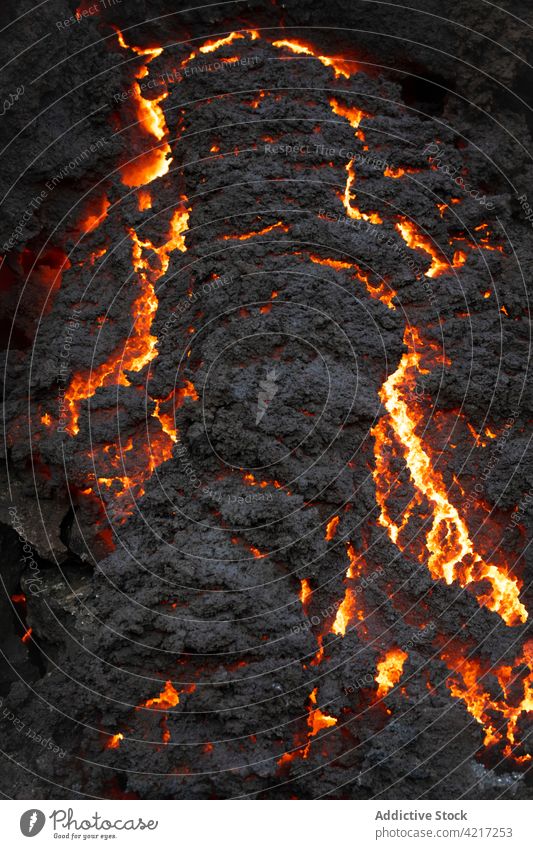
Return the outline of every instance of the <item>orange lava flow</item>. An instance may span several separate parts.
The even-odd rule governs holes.
[[[448,498],[446,485],[440,473],[433,468],[430,454],[415,431],[420,416],[408,393],[415,387],[421,359],[420,338],[416,329],[407,327],[404,336],[404,342],[409,351],[404,354],[396,371],[390,375],[381,388],[380,397],[387,411],[371,432],[375,440],[375,462],[374,477],[377,501],[381,508],[380,524],[386,528],[393,543],[401,546],[397,539],[402,528],[392,521],[387,511],[387,499],[394,484],[394,478],[389,461],[392,452],[400,453],[406,464],[415,492],[415,502],[427,501],[434,521],[424,540],[428,551],[427,566],[434,580],[443,579],[448,585],[457,580],[462,587],[482,582],[486,585],[477,595],[478,603],[499,614],[506,624],[512,626],[527,620],[527,611],[519,599],[519,581],[499,566],[485,562],[475,550],[466,523]],[[487,583],[492,588],[486,593]]]
[[[130,492],[140,485],[140,481],[129,477],[116,475],[112,477],[98,477],[97,479],[99,486],[108,488],[109,489],[113,488],[115,497],[119,498]],[[144,490],[140,489],[137,493],[139,497],[144,494]],[[94,492],[93,488],[85,491],[85,493]],[[120,485],[120,489],[118,489],[118,485]]]
[[[325,540],[329,541],[333,539],[336,533],[339,524],[340,518],[338,515],[332,517],[332,519],[327,523],[326,528]]]
[[[361,571],[365,564],[362,558],[356,552],[352,543],[347,543],[346,549],[349,561],[349,566],[346,575],[347,579],[354,579],[360,576]]]
[[[357,264],[345,261],[336,260],[329,258],[323,258],[313,253],[308,256],[313,263],[330,267],[336,270],[353,269],[356,278],[365,285],[368,292],[372,298],[379,300],[387,306],[390,310],[395,310],[393,300],[397,293],[383,282],[376,285],[371,282],[368,274],[361,269]]]
[[[17,604],[17,603],[21,604],[26,603],[27,599],[25,595],[22,593],[17,593],[10,596],[13,603]]]
[[[361,212],[358,207],[353,206],[352,201],[356,198],[353,189],[356,179],[354,163],[353,159],[348,162],[346,169],[348,175],[344,194],[342,200],[348,217],[354,220],[364,220],[372,224],[382,224],[383,221],[377,212],[366,213]]]
[[[24,634],[21,639],[22,642],[25,643],[29,642],[30,638],[31,638],[33,629],[31,628],[32,627],[28,628]]]
[[[93,266],[97,259],[98,259],[103,256],[107,253],[107,248],[101,248],[99,249],[94,251],[90,253],[89,260],[90,264]]]
[[[261,37],[257,30],[249,30],[235,31],[228,34],[228,36],[218,39],[210,39],[205,42],[198,48],[198,52],[194,50],[190,53],[188,57],[181,62],[181,67],[185,67],[189,62],[198,57],[198,53],[206,54],[214,52],[221,47],[226,46],[237,40],[242,39],[248,36],[253,41]],[[222,60],[228,62],[238,61],[238,57],[231,57],[231,59]]]
[[[155,708],[159,710],[163,710],[171,708],[179,704],[179,694],[169,679],[165,684],[165,686],[159,695],[159,696],[149,699],[139,704],[137,708]]]
[[[159,695],[139,704],[136,709],[146,708],[153,709],[160,711],[166,711],[178,705],[180,701],[180,694],[187,693],[193,693],[197,686],[193,684],[189,685],[179,692],[175,688],[170,680],[167,680],[163,689]],[[164,714],[161,719],[160,724],[162,735],[162,741],[166,746],[171,738],[167,725],[168,715]]]
[[[141,97],[138,104],[138,117],[141,124],[146,130],[158,140],[162,140],[167,132],[165,117],[162,110],[158,104],[169,95],[166,92],[151,100],[148,100]],[[138,84],[136,85],[140,92]]]
[[[265,558],[269,556],[268,552],[262,552],[256,547],[248,544],[244,542],[237,536],[233,536],[231,539],[232,544],[237,545],[241,544],[245,546],[252,554],[256,559],[261,559]]]
[[[383,172],[384,176],[390,178],[395,179],[399,179],[407,174],[418,173],[422,169],[405,167],[406,168],[400,167],[396,168],[387,166]]]
[[[164,399],[156,399],[154,411],[152,415],[160,421],[162,429],[173,442],[177,442],[177,430],[175,426],[174,411],[183,405],[185,398],[190,398],[195,401],[199,398],[193,383],[186,379],[182,388],[174,390]],[[161,405],[172,400],[172,412],[161,411]]]
[[[277,48],[285,48],[296,54],[303,54],[315,57],[324,65],[332,68],[337,78],[342,76],[349,80],[351,75],[357,72],[357,67],[355,62],[350,62],[339,57],[331,57],[320,55],[309,45],[297,40],[291,39],[284,39],[273,42],[273,46]]]
[[[354,129],[358,128],[361,121],[365,118],[369,119],[373,117],[370,113],[365,112],[365,111],[355,107],[350,107],[340,103],[336,98],[332,98],[329,102],[334,113],[339,116],[347,119],[350,124]]]
[[[232,43],[236,40],[245,38],[245,34],[249,35],[252,41],[260,38],[259,32],[255,30],[245,30],[241,32],[232,32],[226,37],[214,40],[209,40],[202,45],[199,49],[199,52],[203,54],[213,52],[220,47],[225,46]]]
[[[110,737],[105,746],[106,749],[115,749],[119,748],[120,742],[124,739],[124,735],[120,732]]]
[[[107,216],[107,211],[111,203],[105,195],[96,202],[97,203],[92,204],[93,208],[79,224],[79,229],[86,234],[97,228]]]
[[[353,263],[346,261],[339,260],[335,260],[330,258],[323,258],[319,256],[314,254],[310,254],[309,258],[314,263],[330,267],[336,270],[350,269],[355,267]]]
[[[384,176],[389,178],[398,179],[405,175],[406,171],[401,167],[397,168],[392,168],[386,167],[384,171]]]
[[[244,481],[251,486],[258,486],[261,488],[265,488],[269,485],[269,481],[257,481],[254,476],[250,473],[246,473],[242,476]]]
[[[289,232],[289,228],[280,221],[274,224],[257,231],[252,231],[242,234],[230,234],[221,236],[223,240],[246,240],[258,236],[264,235],[274,230],[280,230],[285,233]]]
[[[310,728],[310,736],[315,736],[321,729],[333,726],[338,722],[337,718],[326,715],[319,708],[311,708],[310,715],[308,723]],[[316,686],[309,696],[309,699],[312,705],[316,705],[318,688]]]
[[[312,590],[308,579],[301,579],[301,588],[299,596],[301,602],[305,612],[307,613],[308,607],[312,594]]]
[[[430,238],[423,235],[414,224],[406,219],[403,219],[395,225],[395,229],[398,231],[408,247],[414,250],[422,250],[431,257],[431,263],[430,267],[425,273],[426,277],[433,278],[450,270],[450,265],[446,259],[437,251]]]
[[[159,47],[147,48],[143,48],[129,45],[125,40],[123,33],[118,28],[114,26],[115,31],[117,35],[117,39],[120,46],[124,49],[130,49],[139,55],[150,56],[151,60],[163,52],[163,48]]]
[[[465,658],[453,650],[442,653],[441,658],[452,672],[447,682],[451,695],[462,700],[467,710],[483,727],[485,734],[484,745],[503,744],[503,754],[507,757],[513,757],[519,764],[531,761],[531,754],[519,755],[514,753],[520,744],[516,738],[517,725],[522,714],[533,712],[533,639],[525,643],[521,656],[517,657],[512,665],[503,665],[487,673],[477,660]],[[483,682],[488,680],[491,675],[498,680],[503,698],[495,698]]]
[[[167,158],[171,151],[168,141],[147,151],[132,161],[124,164],[121,168],[122,183],[129,187],[136,187],[147,184],[168,172],[172,159]],[[161,101],[169,95],[165,92],[153,99],[144,98],[139,82],[135,81],[132,88],[132,97],[136,110],[136,116],[140,126],[148,136],[160,142],[169,134],[163,111],[160,105]],[[129,49],[138,54],[146,57],[146,64],[142,65],[136,75],[137,79],[143,79],[148,73],[148,64],[163,52],[163,48],[159,47],[149,48],[141,48],[127,44],[120,30],[115,28],[119,44],[124,49]]]
[[[318,687],[315,687],[309,696],[309,704],[306,709],[308,713],[307,725],[309,729],[307,733],[307,743],[291,752],[284,753],[277,763],[281,766],[297,758],[307,759],[310,753],[311,739],[322,729],[333,726],[337,724],[338,719],[324,713],[318,708],[316,708]]]
[[[347,587],[344,598],[337,611],[336,617],[332,626],[331,632],[339,636],[344,636],[348,625],[356,616],[360,619],[364,617],[362,613],[357,606],[357,597],[355,591]]]
[[[128,385],[129,381],[124,373],[126,370],[139,371],[156,356],[157,337],[151,335],[151,326],[157,310],[158,303],[153,283],[167,271],[171,252],[176,249],[184,252],[186,248],[184,233],[188,226],[189,210],[181,205],[174,213],[171,220],[168,241],[158,248],[149,240],[141,240],[132,228],[129,232],[132,242],[132,260],[134,269],[139,273],[139,280],[142,288],[141,293],[132,305],[133,329],[122,348],[115,352],[103,363],[88,372],[75,374],[65,394],[65,402],[70,414],[70,421],[66,428],[72,436],[78,433],[79,408],[82,401],[93,396],[99,387],[115,384]],[[144,255],[145,250],[157,256],[159,265],[155,269]]]
[[[310,662],[310,666],[318,666],[322,661],[324,657],[325,652],[323,644],[323,635],[319,634],[317,638],[318,649],[313,658]]]
[[[467,427],[474,439],[476,444],[481,447],[485,447],[488,443],[487,441],[483,439],[481,434],[476,431],[470,422],[467,422]],[[484,429],[486,434],[490,439],[496,438],[494,437],[498,434],[494,434],[488,427]]]
[[[144,189],[139,189],[137,194],[138,206],[139,211],[145,211],[152,208],[152,199],[151,195],[149,191]]]
[[[257,480],[252,473],[245,473],[242,477],[244,483],[248,485],[253,487],[257,486],[263,489],[269,486],[272,486],[276,489],[283,490],[287,496],[292,495],[291,491],[287,490],[279,481],[275,480]]]
[[[466,252],[457,249],[454,253],[452,264],[454,268],[458,268],[465,264],[466,260],[467,260],[467,256]]]
[[[151,182],[157,178],[162,176],[168,172],[172,159],[168,159],[167,157],[171,150],[170,145],[165,143],[161,147],[157,147],[145,152],[141,155],[136,157],[134,161],[124,164],[121,169],[122,182],[128,187],[137,187]]]
[[[96,450],[93,453],[92,457],[96,460],[101,458],[107,470],[114,472],[113,476],[105,476],[97,477],[98,486],[113,489],[114,496],[118,499],[122,498],[128,493],[135,491],[139,497],[144,491],[140,488],[141,480],[137,480],[127,476],[124,469],[125,463],[125,454],[133,450],[133,439],[131,436],[125,443],[120,445],[119,449],[113,444],[104,445],[101,449],[102,454],[98,457]],[[84,494],[90,494],[95,489],[89,488]]]
[[[141,451],[145,462],[142,467],[136,469],[133,476],[125,474],[126,453],[133,450],[133,437],[128,438],[127,442],[118,447],[113,444],[95,447],[91,454],[96,466],[102,464],[106,471],[106,476],[97,476],[98,487],[105,487],[112,492],[113,498],[120,506],[120,513],[124,519],[133,512],[135,498],[140,498],[145,492],[143,487],[144,481],[150,477],[160,465],[172,457],[172,447],[174,440],[171,436],[168,428],[164,426],[165,418],[162,414],[158,417],[163,430],[150,434],[148,445],[140,444],[133,456],[133,463],[137,460]],[[92,494],[101,497],[97,487],[91,486],[81,491],[86,495]],[[168,417],[173,423],[173,416]]]
[[[471,240],[464,234],[460,235],[454,236],[450,239],[450,244],[457,242],[465,244],[473,250],[479,249],[490,251],[496,251],[505,254],[504,248],[501,244],[499,245],[492,244],[487,236],[479,237],[477,242]],[[488,228],[486,224],[473,228],[478,231]]]
[[[377,663],[377,673],[375,680],[378,685],[378,689],[376,695],[377,698],[383,698],[400,680],[403,670],[404,663],[408,656],[406,652],[398,648],[393,648],[385,653],[384,657]]]

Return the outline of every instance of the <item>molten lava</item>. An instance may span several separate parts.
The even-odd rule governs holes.
[[[431,260],[430,268],[425,272],[425,276],[432,278],[436,277],[450,270],[450,265],[434,246],[430,238],[423,235],[414,224],[406,219],[403,219],[395,225],[395,229],[398,231],[408,247],[414,250],[421,250],[430,256]]]
[[[404,534],[417,510],[429,511],[429,525],[420,559],[426,563],[433,579],[473,588],[481,605],[498,614],[510,626],[525,622],[528,614],[520,600],[520,581],[500,565],[486,562],[476,550],[465,520],[450,500],[444,479],[438,470],[432,449],[419,434],[425,418],[421,402],[412,400],[419,376],[430,371],[424,358],[427,346],[416,329],[407,327],[404,338],[406,349],[395,372],[384,381],[379,395],[386,412],[373,429],[375,460],[374,479],[381,523],[393,543],[404,550]],[[70,418],[66,429],[73,436],[78,433],[81,404],[103,386],[129,385],[127,371],[142,372],[157,356],[157,338],[151,332],[158,305],[155,284],[168,270],[172,250],[186,251],[185,237],[191,212],[184,197],[170,220],[167,240],[159,246],[129,227],[133,266],[139,291],[131,307],[133,326],[128,338],[102,363],[88,372],[75,374],[64,396]],[[485,746],[501,744],[504,755],[524,764],[531,756],[518,754],[517,729],[521,716],[533,710],[533,641],[529,641],[513,662],[488,672],[479,661],[465,657],[460,651],[449,650],[440,655],[451,671],[447,684],[452,696],[459,699],[485,731]],[[154,401],[153,421],[143,471],[127,474],[124,457],[145,442],[136,432],[117,447],[109,444],[92,449],[95,467],[102,461],[101,474],[97,470],[84,494],[90,494],[102,487],[119,499],[130,493],[143,495],[142,484],[159,465],[172,457],[174,443],[179,441],[174,412],[188,399],[199,400],[194,385],[186,379],[181,387]],[[139,212],[152,209],[152,193],[143,187],[168,171],[171,164],[169,134],[161,104],[168,95],[166,91],[151,99],[144,98],[140,81],[149,74],[148,65],[164,49],[131,47],[117,29],[118,45],[146,59],[137,71],[131,94],[142,142],[145,136],[153,147],[120,168],[124,186],[135,187]],[[467,262],[466,248],[504,252],[502,246],[490,243],[486,223],[474,228],[484,234],[474,243],[462,233],[448,240],[454,251],[451,263],[412,222],[402,217],[394,227],[410,249],[423,252],[431,262],[425,276],[433,279]],[[324,658],[323,640],[328,632],[344,638],[351,622],[364,620],[356,589],[348,584],[332,623],[329,616],[318,639],[319,648],[310,665],[317,666]],[[309,693],[305,735],[299,738],[296,750],[279,758],[279,764],[309,757],[312,738],[323,729],[337,725],[338,720],[317,708],[317,686]],[[368,274],[352,261],[309,255],[311,262],[340,271],[351,271],[372,296],[393,310],[396,293],[383,281],[373,285]],[[377,664],[377,700],[385,697],[400,681],[408,654],[398,647],[386,651]],[[339,76],[348,79],[358,68],[347,60],[321,55],[311,46],[291,38],[272,42],[274,47],[315,58]],[[377,212],[364,213],[356,206],[354,158],[346,165],[347,177],[342,201],[348,218],[376,225],[384,223]],[[170,710],[180,703],[180,695],[195,688],[178,691],[168,679],[159,695],[141,702],[136,709]],[[249,37],[252,41],[260,37],[256,30],[245,30],[205,42],[182,63],[182,67],[199,54],[205,55]],[[400,462],[414,494],[399,518],[393,518],[390,503],[397,492],[396,470]],[[356,107],[349,107],[333,97],[328,101],[334,114],[347,120],[358,135],[361,121],[374,116]],[[80,232],[91,233],[105,220],[110,204],[103,196],[79,224]],[[290,227],[279,221],[257,230],[220,236],[224,240],[244,241],[273,232],[288,233]],[[365,563],[348,541],[346,582],[361,576]],[[314,591],[308,578],[300,581],[299,599],[307,615]],[[257,480],[251,473],[244,473],[241,480],[251,487],[284,489],[278,481]],[[325,540],[332,541],[337,534],[340,518],[337,514],[326,523]],[[385,167],[384,176],[395,180],[418,169]],[[231,542],[242,545],[258,560],[270,555],[234,536]],[[105,749],[117,749],[125,735],[119,732],[108,739]],[[163,743],[171,741],[164,712],[161,718]],[[489,674],[498,682],[500,692],[482,683]],[[487,442],[468,424],[477,445],[482,448]],[[39,416],[45,428],[53,424],[49,412]],[[261,91],[250,105],[258,107],[268,92]],[[91,263],[106,252],[105,247],[91,253]],[[211,145],[211,153],[221,152],[218,140]],[[30,627],[21,639],[28,643],[33,632]],[[271,303],[258,310],[263,316],[271,311]],[[442,218],[450,205],[437,205]],[[250,312],[242,308],[241,317],[250,317]],[[490,438],[497,436],[487,428],[484,433]],[[230,63],[238,60],[234,56],[221,60]]]
[[[151,148],[132,160],[124,164],[121,169],[122,181],[127,187],[136,187],[147,184],[168,172],[172,159],[168,159],[171,149],[167,141]],[[169,135],[163,111],[160,105],[161,101],[169,95],[165,92],[153,99],[144,98],[139,82],[135,81],[132,88],[132,99],[135,104],[137,121],[144,134],[159,143]],[[148,75],[148,64],[163,52],[163,48],[159,47],[151,48],[141,48],[127,44],[120,30],[115,28],[119,44],[124,49],[129,49],[141,56],[146,56],[146,63],[140,67],[136,75],[138,81]]]
[[[138,207],[139,211],[145,211],[152,208],[152,199],[151,195],[149,191],[145,189],[139,189],[138,193],[137,191]]]
[[[91,204],[91,208],[87,213],[85,217],[78,226],[83,233],[88,233],[100,226],[107,216],[107,212],[111,202],[104,196]]]
[[[65,401],[70,414],[70,420],[66,428],[72,436],[78,433],[79,408],[82,401],[93,396],[99,387],[116,384],[129,385],[125,370],[140,371],[157,355],[156,348],[157,338],[151,334],[151,326],[157,310],[158,303],[153,283],[166,272],[170,259],[170,254],[175,248],[183,252],[186,248],[184,234],[188,226],[189,210],[182,206],[172,215],[168,240],[158,248],[148,240],[141,240],[132,228],[129,232],[132,242],[132,260],[134,269],[139,273],[141,293],[132,306],[133,326],[132,331],[121,348],[116,351],[103,363],[88,372],[75,374],[65,394]],[[155,268],[151,266],[150,259],[145,258],[144,251],[157,255],[159,265]]]
[[[149,699],[139,704],[138,708],[154,708],[160,710],[165,710],[173,707],[179,704],[179,694],[172,684],[172,683],[169,679],[165,684],[165,686],[159,695],[159,696]]]
[[[297,758],[308,759],[311,745],[311,739],[318,734],[320,730],[337,725],[338,719],[324,713],[318,708],[316,708],[318,687],[315,687],[309,696],[309,704],[306,709],[308,712],[307,725],[309,730],[307,732],[307,741],[305,745],[298,748],[291,752],[284,753],[277,763],[281,766]]]
[[[335,536],[340,520],[340,516],[336,515],[331,518],[331,519],[326,526],[326,532],[325,537],[326,541],[331,541]]]
[[[308,613],[308,608],[312,594],[312,589],[308,580],[309,579],[303,579],[301,582],[301,588],[299,597],[303,607],[305,613]]]
[[[355,263],[327,258],[323,258],[315,254],[310,254],[309,259],[314,263],[330,267],[336,270],[349,269],[353,269],[356,279],[363,283],[372,298],[379,300],[392,310],[396,310],[393,301],[397,293],[389,286],[384,281],[374,285],[370,280],[369,275],[365,272]]]
[[[398,179],[405,175],[406,171],[402,168],[394,168],[386,167],[384,171],[384,176],[389,178]]]
[[[164,399],[155,400],[155,408],[152,416],[159,419],[163,431],[171,438],[172,442],[176,442],[178,438],[174,416],[175,410],[182,406],[186,398],[190,398],[196,402],[199,397],[192,382],[188,380],[184,380],[184,386],[179,389],[175,389]],[[172,404],[170,411],[162,411],[161,406],[169,402]]]
[[[349,80],[351,75],[357,72],[357,67],[355,63],[338,57],[330,57],[317,54],[313,47],[300,41],[285,39],[272,42],[273,46],[280,49],[285,48],[296,54],[300,55],[305,54],[317,58],[324,66],[332,68],[337,78],[342,76]]]
[[[403,670],[404,663],[408,656],[406,652],[398,648],[393,648],[385,653],[384,657],[377,663],[377,673],[375,680],[378,685],[378,689],[376,695],[377,699],[383,698],[400,680]]]
[[[516,753],[520,745],[516,738],[517,723],[522,715],[533,711],[533,639],[525,643],[522,654],[517,657],[512,665],[503,665],[487,671],[477,660],[465,657],[460,650],[448,649],[440,656],[452,672],[447,682],[451,695],[462,700],[467,710],[483,728],[485,733],[484,746],[502,744],[504,757],[513,757],[519,764],[528,763],[532,759],[530,754],[520,755]],[[493,688],[485,683],[491,676],[497,680],[502,695],[498,699],[494,694]]]
[[[354,579],[360,576],[361,572],[365,565],[362,557],[357,554],[352,543],[347,543],[346,548],[349,562],[349,566],[346,575],[347,579]]]
[[[274,230],[280,230],[285,233],[289,232],[289,228],[280,221],[276,223],[260,230],[247,232],[242,234],[230,234],[221,236],[223,240],[247,240],[254,237],[264,235],[273,231]]]
[[[283,490],[287,496],[290,496],[292,493],[288,490],[279,481],[275,480],[263,480],[259,481],[250,473],[244,473],[242,477],[243,482],[248,485],[253,487],[257,486],[263,489],[269,486],[272,486],[276,489]]]
[[[213,52],[220,47],[225,46],[232,43],[236,40],[245,38],[246,34],[250,36],[251,40],[255,40],[261,37],[257,30],[245,30],[241,32],[232,32],[226,37],[206,41],[199,49],[199,52],[204,54]]]
[[[352,201],[356,198],[353,189],[356,179],[356,174],[353,159],[348,162],[346,169],[348,175],[343,198],[343,203],[348,217],[354,220],[364,220],[372,224],[382,224],[383,222],[381,218],[377,212],[365,213],[361,212],[358,207],[353,206]]]
[[[339,636],[344,636],[349,623],[357,616],[360,620],[364,618],[364,614],[357,608],[357,597],[355,591],[347,587],[344,598],[337,611],[336,617],[332,626],[331,632]]]
[[[105,746],[106,749],[115,749],[119,748],[120,742],[124,739],[124,735],[120,732],[110,737]]]
[[[347,119],[350,124],[354,129],[358,128],[361,121],[365,118],[369,119],[373,117],[371,114],[355,107],[350,107],[340,103],[337,99],[333,98],[329,101],[334,114]]]

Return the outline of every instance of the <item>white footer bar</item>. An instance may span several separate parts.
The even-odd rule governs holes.
[[[127,847],[181,846],[193,849],[226,845],[236,849],[284,849],[304,847],[341,847],[345,849],[393,849],[404,846],[410,849],[495,847],[502,849],[530,849],[533,845],[533,803],[526,801],[427,801],[413,802],[349,801],[80,801],[10,801],[3,801],[2,830],[6,846],[47,847],[68,844]]]

